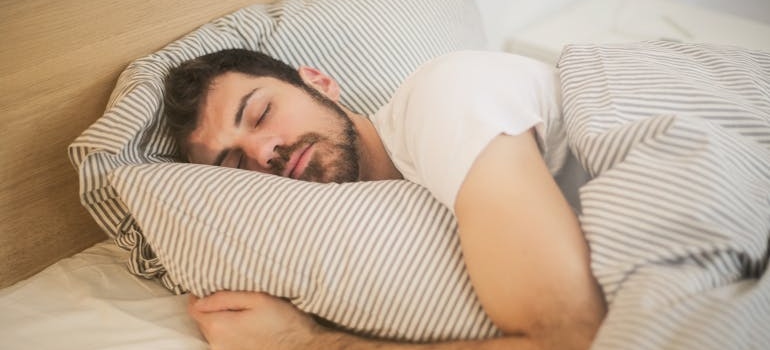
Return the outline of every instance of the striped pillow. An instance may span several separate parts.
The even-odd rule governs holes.
[[[251,290],[288,298],[300,309],[320,316],[349,330],[372,336],[419,341],[483,338],[495,336],[497,331],[484,312],[474,293],[464,265],[454,216],[421,186],[405,181],[387,181],[321,184],[301,181],[237,169],[193,164],[161,163],[120,167],[112,174],[111,181],[130,210],[171,277],[196,295],[205,295],[218,290]]]
[[[428,340],[482,337],[497,334],[474,298],[464,270],[449,215],[420,189],[405,181],[334,186],[285,181],[263,176],[177,163],[178,147],[169,135],[162,113],[163,79],[170,68],[192,58],[231,47],[262,51],[295,66],[312,65],[336,78],[342,87],[341,102],[353,110],[369,116],[385,103],[404,78],[426,60],[452,51],[483,48],[485,44],[477,9],[473,0],[388,1],[384,0],[335,1],[287,0],[270,5],[253,5],[207,24],[153,54],[132,62],[122,73],[103,116],[80,135],[69,147],[69,156],[80,177],[80,200],[97,222],[122,247],[130,251],[129,271],[147,278],[160,278],[164,285],[177,293],[188,289],[203,295],[221,288],[264,290],[292,298],[298,305],[356,331],[401,339]],[[260,195],[266,208],[281,208],[264,199],[313,198],[314,206],[276,212],[257,223],[250,215],[224,209],[233,196],[225,196],[234,177],[250,183],[249,190],[272,193],[273,197]],[[332,238],[357,237],[341,247],[317,246],[318,252],[365,252],[372,266],[351,259],[352,255],[326,257],[317,264],[297,265],[296,256],[275,254],[274,246],[285,243],[304,249],[312,247],[314,235]],[[224,230],[236,237],[247,233],[259,242],[275,234],[292,240],[270,240],[265,246],[252,246],[255,252],[232,255],[236,248],[215,241]],[[191,214],[189,224],[173,213],[205,184],[214,186],[204,201],[192,201],[212,208]],[[315,279],[298,280],[275,269],[286,264]],[[241,259],[262,259],[263,248],[271,252],[271,264],[250,264],[242,271]],[[398,266],[418,269],[409,273],[387,264],[397,251]],[[317,219],[301,226],[288,225],[313,214]],[[200,232],[196,222],[206,222],[212,230]],[[392,239],[384,246],[369,246],[378,242],[381,237]],[[415,285],[383,281],[412,281]],[[424,240],[421,246],[406,238]],[[199,267],[180,259],[192,259]],[[218,267],[205,271],[200,266]],[[429,220],[416,220],[415,214]],[[340,207],[357,203],[359,207]],[[212,223],[221,219],[224,226]]]

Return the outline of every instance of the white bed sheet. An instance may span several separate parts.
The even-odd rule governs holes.
[[[186,313],[187,295],[173,295],[156,281],[145,280],[130,274],[125,267],[127,252],[116,246],[110,241],[103,241],[69,258],[60,261],[32,277],[0,291],[0,349],[206,349],[207,345],[192,319]]]

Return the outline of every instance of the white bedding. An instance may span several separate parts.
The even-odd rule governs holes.
[[[127,253],[109,240],[97,244],[74,256],[60,261],[32,277],[0,291],[0,349],[186,349],[206,349],[207,346],[193,321],[186,313],[187,295],[172,295],[156,281],[146,280],[132,275],[126,270]]]

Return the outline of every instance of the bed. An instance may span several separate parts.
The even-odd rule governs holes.
[[[186,290],[202,296],[220,289],[262,290],[291,299],[300,309],[320,315],[348,331],[394,339],[425,341],[492,337],[499,334],[483,313],[469,286],[456,240],[454,219],[419,187],[400,182],[337,186],[302,184],[225,169],[175,163],[174,146],[163,133],[160,80],[167,67],[210,50],[237,47],[266,50],[296,64],[310,62],[340,76],[356,92],[342,100],[362,111],[374,110],[415,64],[443,52],[484,47],[468,1],[446,1],[439,11],[428,2],[384,7],[377,1],[342,2],[287,0],[285,6],[252,6],[252,1],[108,4],[92,8],[77,2],[3,4],[1,31],[10,45],[3,52],[2,90],[4,166],[1,255],[6,263],[0,273],[0,337],[9,348],[206,348],[205,341],[185,312]],[[575,45],[564,51],[560,65],[570,146],[584,168],[596,179],[582,190],[584,228],[594,255],[592,267],[613,309],[601,330],[595,348],[763,348],[770,340],[761,327],[770,321],[770,286],[766,275],[770,165],[770,61],[765,53],[732,48],[655,42],[621,46]],[[635,78],[636,69],[650,69],[648,77],[695,82],[709,94],[688,96],[712,108],[704,119],[690,103],[672,103],[641,84],[637,90],[605,89]],[[229,219],[234,210],[215,198],[245,188],[259,188],[244,206],[268,213],[245,222]],[[325,52],[330,46],[352,58],[360,49],[402,51],[396,59],[371,62],[350,70],[350,61]],[[691,70],[699,59],[720,69],[731,62],[749,62],[715,91],[714,75]],[[326,29],[303,31],[303,22],[320,29],[331,23],[376,23],[387,31],[359,35],[343,26],[335,35],[324,37]],[[730,164],[726,169],[706,167],[709,177],[688,183],[683,175],[719,162]],[[288,198],[313,197],[314,205],[297,209]],[[278,213],[287,208],[308,214],[304,220]],[[670,214],[691,203],[686,221]],[[628,102],[629,96],[644,96],[644,102],[665,100],[664,104]],[[678,57],[661,74],[657,61]],[[675,84],[669,84],[663,95],[683,94]],[[327,40],[297,40],[297,35],[319,35]],[[308,241],[311,232],[325,232],[323,239]],[[307,49],[307,42],[322,42],[322,50]],[[651,172],[656,167],[673,169],[664,176]],[[720,198],[731,204],[726,211],[715,205]],[[669,205],[650,205],[663,195]],[[315,247],[323,247],[336,254],[317,254]],[[388,10],[415,16],[387,16]],[[724,194],[725,182],[737,190]],[[392,283],[399,280],[420,281],[408,284]],[[442,30],[421,31],[419,25]],[[385,247],[395,255],[378,254]],[[752,86],[748,93],[734,87]]]

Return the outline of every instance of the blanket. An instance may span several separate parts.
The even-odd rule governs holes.
[[[770,232],[770,53],[732,47],[664,42],[645,42],[619,45],[572,45],[565,48],[559,63],[563,93],[563,107],[569,145],[592,179],[579,190],[583,209],[579,219],[590,246],[593,271],[607,299],[609,311],[592,348],[601,349],[767,349],[770,344],[770,278],[765,272],[768,262],[768,236]]]

